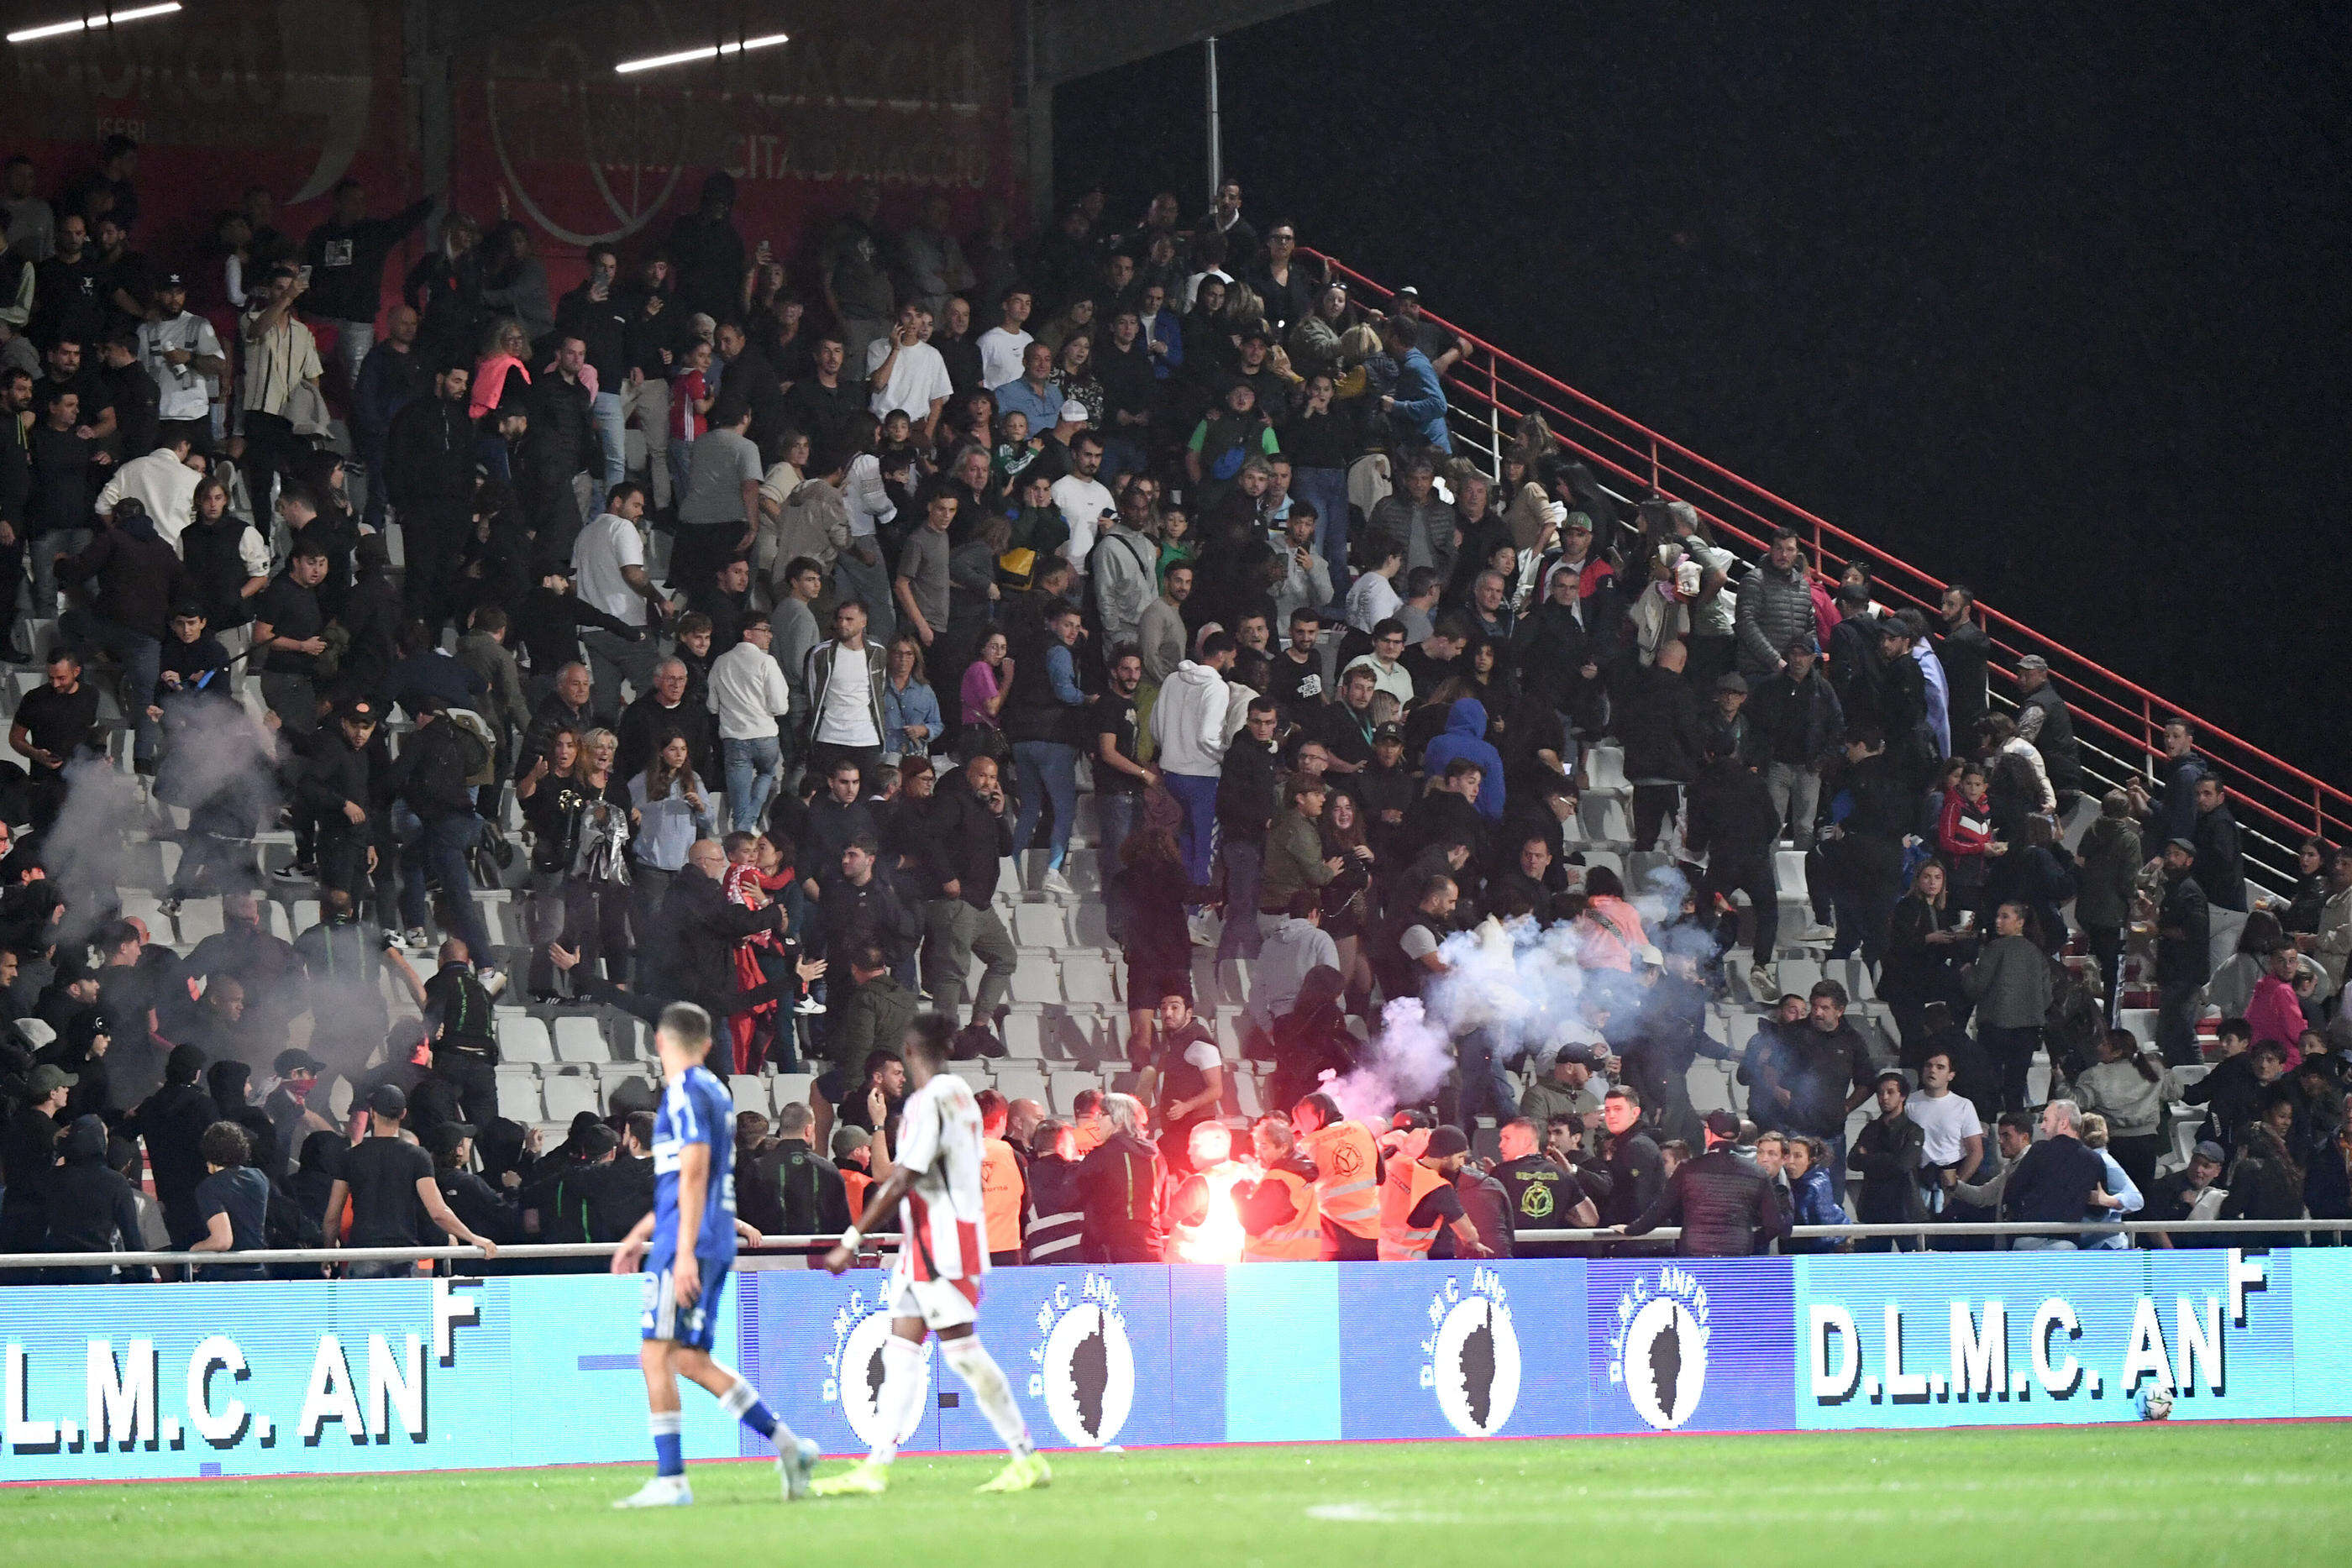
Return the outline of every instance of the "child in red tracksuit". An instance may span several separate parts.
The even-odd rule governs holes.
[[[1951,888],[1950,905],[1955,909],[1976,910],[1981,900],[1990,856],[2002,852],[1994,838],[1987,780],[1982,767],[1972,763],[1962,769],[1958,786],[1948,793],[1937,833],[1937,850],[1949,866]]]
[[[754,1071],[763,1057],[772,1060],[780,1071],[798,1071],[796,1031],[791,1019],[824,1009],[805,995],[805,982],[823,974],[824,964],[802,962],[798,942],[774,931],[762,931],[742,940],[736,948],[737,983],[754,999],[729,1019],[738,1073]],[[724,840],[730,863],[723,883],[729,901],[751,908],[763,908],[785,892],[795,873],[776,844],[766,836],[738,831]]]

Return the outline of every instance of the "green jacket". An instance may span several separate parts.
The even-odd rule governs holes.
[[[848,1000],[835,1036],[835,1062],[854,1071],[874,1048],[898,1050],[906,1031],[919,1011],[919,998],[887,972],[857,988]]]
[[[1303,888],[1319,888],[1329,883],[1336,873],[1325,863],[1317,824],[1290,807],[1277,815],[1267,835],[1260,892],[1259,909],[1266,914],[1286,914],[1291,896]]]

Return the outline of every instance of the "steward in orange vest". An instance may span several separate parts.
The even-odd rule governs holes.
[[[1322,1257],[1328,1260],[1371,1260],[1376,1257],[1380,1228],[1379,1186],[1380,1156],[1370,1133],[1362,1124],[1344,1119],[1328,1094],[1318,1092],[1305,1096],[1292,1112],[1292,1129],[1316,1172],[1315,1180],[1324,1240]]]
[[[1441,1227],[1450,1223],[1455,1234],[1458,1256],[1474,1259],[1492,1256],[1464,1208],[1452,1180],[1469,1160],[1469,1141],[1458,1127],[1440,1126],[1426,1134],[1409,1133],[1391,1150],[1380,1197],[1381,1229],[1378,1256],[1381,1261],[1426,1260]]]
[[[1234,1194],[1244,1232],[1244,1261],[1318,1260],[1323,1255],[1323,1235],[1313,1162],[1297,1151],[1292,1126],[1278,1117],[1266,1115],[1255,1124],[1253,1133],[1256,1157],[1265,1173],[1259,1181],[1237,1183]]]

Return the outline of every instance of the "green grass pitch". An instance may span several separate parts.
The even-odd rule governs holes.
[[[919,1563],[924,1568],[1022,1568],[1075,1563],[1120,1568],[1286,1568],[1291,1564],[1716,1563],[1750,1559],[2001,1568],[2341,1564],[2352,1550],[2352,1424],[2169,1425],[2073,1429],[1297,1446],[1056,1456],[1051,1490],[1011,1498],[972,1496],[998,1459],[902,1458],[887,1497],[781,1503],[769,1465],[739,1461],[690,1466],[694,1508],[617,1515],[606,1505],[636,1485],[650,1467],[604,1467],[394,1477],[0,1489],[0,1536],[39,1563],[170,1564],[591,1564]]]

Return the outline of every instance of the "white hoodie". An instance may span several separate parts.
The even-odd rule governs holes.
[[[1226,747],[1225,722],[1230,693],[1226,683],[1219,671],[1187,660],[1161,685],[1149,722],[1162,771],[1190,776],[1218,777]]]

